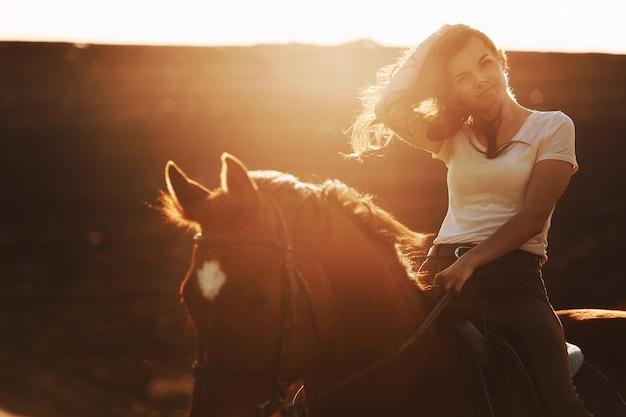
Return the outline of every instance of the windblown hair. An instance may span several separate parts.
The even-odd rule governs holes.
[[[455,56],[473,37],[482,40],[499,59],[504,72],[508,76],[508,61],[505,52],[498,49],[490,38],[480,31],[464,25],[460,25],[446,33],[433,47],[426,58],[414,89],[399,92],[388,98],[385,108],[405,108],[411,110],[403,121],[409,130],[414,127],[416,119],[427,119],[430,123],[427,133],[428,139],[440,141],[449,137],[465,124],[473,124],[472,115],[456,103],[456,92],[445,70]],[[396,135],[376,117],[374,109],[381,96],[382,91],[396,72],[404,65],[411,65],[412,55],[416,48],[412,48],[404,51],[394,63],[383,67],[377,72],[375,83],[360,90],[361,107],[348,131],[351,141],[353,153],[346,155],[358,159],[367,154],[376,153],[386,147]],[[513,94],[509,88],[509,94]]]

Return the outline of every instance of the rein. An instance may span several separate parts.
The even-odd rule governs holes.
[[[313,396],[307,396],[302,400],[298,400],[301,388],[291,401],[286,399],[289,350],[296,319],[296,302],[299,284],[303,287],[307,295],[313,311],[316,335],[319,343],[321,339],[312,296],[307,281],[295,264],[293,254],[293,247],[285,218],[279,206],[272,199],[272,204],[277,217],[279,238],[247,235],[229,236],[205,236],[199,233],[193,237],[194,243],[199,246],[257,245],[270,247],[279,250],[283,253],[286,282],[288,292],[285,298],[285,313],[283,318],[278,365],[275,371],[267,369],[232,364],[226,365],[209,364],[205,362],[197,361],[192,365],[191,371],[194,378],[238,376],[249,378],[272,378],[275,382],[272,398],[256,406],[258,417],[269,417],[272,405],[278,408],[282,416],[291,416],[306,415],[305,408],[309,405],[319,406],[323,398],[332,392],[353,382],[399,355],[407,349],[429,328],[446,306],[454,293],[450,290],[443,296],[424,320],[402,345],[393,352],[317,393]]]
[[[454,295],[453,290],[448,290],[433,308],[424,320],[402,345],[399,346],[396,350],[384,357],[374,362],[368,366],[336,383],[316,395],[318,400],[330,393],[358,379],[378,367],[391,360],[402,353],[414,343],[432,324],[443,310]]]

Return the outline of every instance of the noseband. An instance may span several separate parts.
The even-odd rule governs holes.
[[[332,392],[355,381],[376,368],[388,362],[410,347],[434,321],[445,307],[454,293],[449,290],[435,306],[424,320],[402,345],[394,351],[351,375],[320,391],[313,396],[309,396],[304,400],[297,399],[287,400],[289,349],[295,324],[296,314],[296,303],[299,285],[303,287],[311,305],[318,344],[321,341],[317,318],[308,284],[294,262],[293,255],[293,248],[287,224],[281,208],[271,199],[278,223],[278,238],[251,235],[213,236],[205,236],[199,233],[193,237],[194,243],[199,246],[257,245],[270,247],[281,251],[284,259],[284,273],[288,292],[286,297],[279,351],[279,360],[275,370],[246,366],[212,364],[196,360],[191,369],[192,375],[198,380],[208,377],[234,377],[267,379],[275,381],[271,399],[256,406],[258,417],[268,417],[274,409],[278,409],[282,416],[297,416],[306,414],[305,407],[310,404],[319,405],[323,397]]]

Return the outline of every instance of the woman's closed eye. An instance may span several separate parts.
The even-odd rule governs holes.
[[[458,90],[459,89],[466,89],[471,83],[471,78],[469,74],[465,73],[464,74],[460,74],[455,77],[454,79],[454,83]]]
[[[495,59],[492,57],[488,57],[484,59],[483,60],[480,65],[483,68],[490,66],[496,63]]]

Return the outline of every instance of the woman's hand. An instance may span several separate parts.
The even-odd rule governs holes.
[[[436,274],[434,278],[435,286],[446,289],[447,290],[452,288],[457,293],[459,293],[466,282],[473,274],[476,268],[470,257],[468,256],[469,252],[455,261],[452,265]]]

